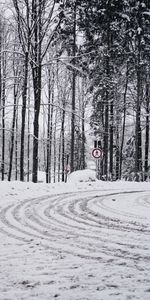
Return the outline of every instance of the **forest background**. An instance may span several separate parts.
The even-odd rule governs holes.
[[[89,134],[97,141],[104,154],[100,164],[100,179],[107,180],[116,180],[124,178],[128,180],[148,180],[150,175],[149,164],[149,115],[150,81],[150,4],[149,0],[124,0],[120,1],[114,0],[103,1],[99,0],[12,0],[0,4],[1,11],[0,16],[0,164],[1,180],[14,180],[29,181],[31,172],[33,182],[38,182],[38,169],[45,172],[46,182],[65,181],[66,172],[77,170],[86,168],[89,157],[89,146],[88,142]]]

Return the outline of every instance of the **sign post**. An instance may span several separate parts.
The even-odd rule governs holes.
[[[92,156],[95,160],[96,158],[96,176],[99,180],[100,178],[100,165],[101,159],[102,159],[104,154],[102,149],[98,148],[94,148],[92,151]]]
[[[69,163],[69,154],[67,154],[66,164],[65,169],[65,184],[67,181],[67,176],[70,170]]]

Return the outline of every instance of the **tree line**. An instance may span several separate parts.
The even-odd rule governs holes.
[[[70,172],[79,169],[84,169],[88,160],[86,134],[86,125],[90,123],[93,139],[98,140],[104,154],[101,164],[101,179],[108,180],[128,179],[145,180],[149,179],[149,115],[150,73],[150,4],[148,0],[138,1],[128,0],[124,1],[112,0],[105,1],[89,0],[21,0],[12,0],[10,4],[11,12],[0,15],[0,101],[1,179],[29,181],[31,172],[33,182],[38,182],[38,169],[45,170],[46,182],[65,180],[66,170],[69,157]],[[90,119],[87,118],[87,109],[90,109]]]

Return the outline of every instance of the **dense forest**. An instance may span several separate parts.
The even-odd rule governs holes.
[[[1,5],[0,22],[0,166],[1,180],[38,181],[38,169],[45,172],[46,182],[65,181],[66,172],[71,171],[85,169],[89,158],[89,146],[88,141],[90,135],[92,141],[99,141],[98,146],[103,150],[103,158],[100,162],[101,180],[116,180],[121,179],[141,181],[149,180],[150,174],[149,163],[150,81],[150,0],[144,0],[26,0],[10,0]]]

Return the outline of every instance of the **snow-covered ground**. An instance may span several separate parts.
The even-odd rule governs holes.
[[[84,172],[80,171],[71,175],[67,183],[48,184],[42,183],[35,184],[31,183],[7,182],[0,183],[0,300],[49,300],[53,299],[66,300],[127,300],[131,299],[150,300],[150,294],[150,183],[120,182],[103,182],[95,180],[95,173],[88,170]]]

